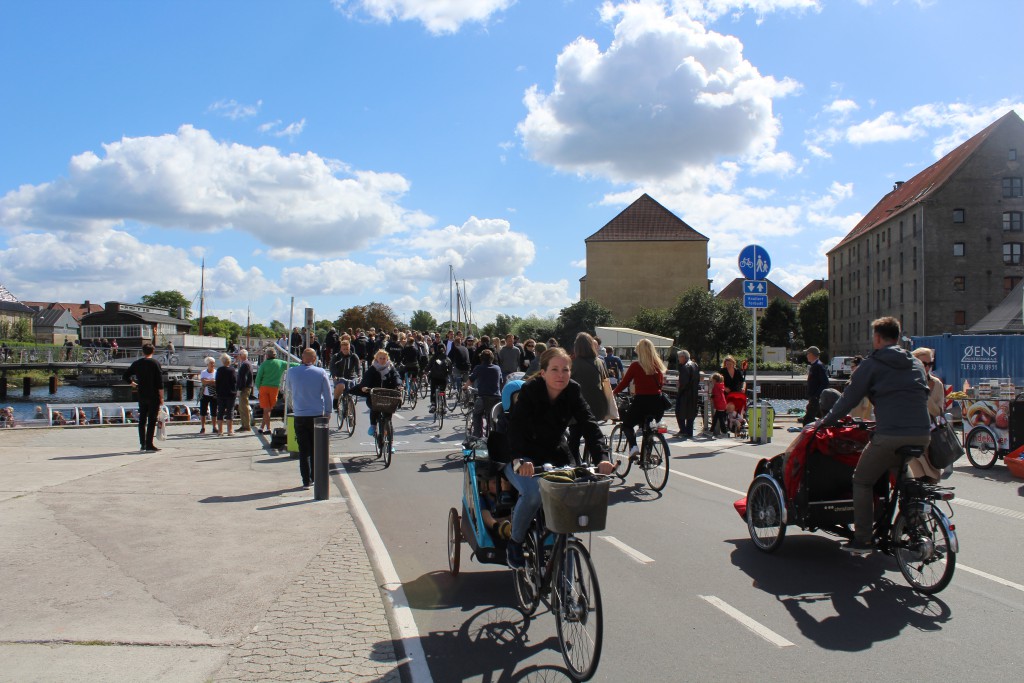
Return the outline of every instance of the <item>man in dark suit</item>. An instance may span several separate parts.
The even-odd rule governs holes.
[[[679,428],[676,436],[685,439],[694,437],[694,424],[698,408],[698,398],[700,382],[700,372],[698,366],[691,359],[689,352],[681,349],[678,353],[678,385],[675,411]]]
[[[138,427],[141,452],[156,452],[160,450],[153,442],[156,428],[158,413],[164,402],[164,392],[161,365],[152,357],[156,347],[150,342],[145,342],[142,346],[143,357],[133,362],[123,376],[125,381],[129,381],[137,391],[139,420]]]
[[[829,387],[829,381],[826,369],[820,358],[820,349],[813,345],[804,351],[809,364],[807,378],[807,404],[803,421],[805,426],[820,417],[820,397],[822,392]]]

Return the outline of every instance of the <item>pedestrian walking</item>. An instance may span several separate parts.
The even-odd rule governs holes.
[[[145,342],[142,346],[143,358],[135,360],[124,374],[124,380],[130,382],[138,394],[138,428],[140,451],[149,452],[156,452],[160,450],[153,442],[156,429],[157,417],[164,400],[162,372],[160,364],[152,357],[155,350],[153,343]]]
[[[266,359],[260,364],[254,380],[254,385],[257,392],[262,413],[261,428],[260,433],[265,434],[270,434],[271,415],[278,398],[282,377],[290,365],[277,357],[273,347],[266,350]]]
[[[698,409],[698,403],[700,380],[700,371],[687,350],[679,350],[678,355],[678,379],[675,411],[679,428],[676,436],[685,439],[694,438],[694,424]]]
[[[810,346],[804,352],[809,363],[807,377],[807,402],[803,424],[807,425],[820,417],[820,397],[822,392],[829,387],[829,381],[826,369],[820,358],[820,349],[815,346]]]

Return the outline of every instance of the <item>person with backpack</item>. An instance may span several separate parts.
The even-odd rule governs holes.
[[[452,371],[453,363],[445,353],[445,347],[443,343],[436,343],[427,364],[427,375],[430,385],[430,402],[429,413],[435,412],[437,392],[445,390],[449,375]]]

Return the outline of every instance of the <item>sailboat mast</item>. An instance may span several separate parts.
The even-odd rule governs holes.
[[[205,296],[204,292],[205,282],[205,258],[203,258],[201,268],[201,280],[200,303],[199,330],[199,336],[204,336],[204,310]]]

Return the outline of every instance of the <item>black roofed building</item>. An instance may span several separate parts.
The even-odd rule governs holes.
[[[0,283],[0,338],[13,336],[14,330],[20,325],[27,325],[26,334],[32,334],[32,322],[36,311],[22,303]]]
[[[81,333],[82,344],[88,346],[93,342],[102,339],[110,341],[116,340],[119,347],[126,348],[137,348],[147,341],[159,344],[166,336],[187,334],[191,329],[191,322],[169,315],[167,309],[142,305],[117,302],[106,302],[104,310],[86,315],[82,318]]]

